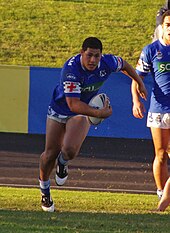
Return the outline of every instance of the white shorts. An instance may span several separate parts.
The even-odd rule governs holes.
[[[62,123],[66,124],[67,121],[72,117],[74,116],[68,116],[59,114],[54,111],[51,107],[50,105],[48,108],[48,110],[47,117],[60,123]]]
[[[147,121],[147,127],[151,127],[165,129],[170,129],[170,113],[160,114],[162,113],[154,113],[148,112]]]
[[[81,116],[86,118],[88,116],[80,115],[82,114],[69,116],[65,115],[62,115],[55,112],[51,107],[50,105],[48,108],[47,118],[48,117],[50,119],[54,120],[60,123],[66,124],[69,119],[73,117],[77,117]]]

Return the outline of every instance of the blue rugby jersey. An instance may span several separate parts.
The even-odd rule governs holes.
[[[136,71],[139,75],[144,76],[145,76],[150,72],[151,72],[153,79],[153,86],[151,95],[150,106],[149,111],[153,113],[170,113],[170,45],[165,45],[162,40],[158,40],[153,43],[146,46],[144,48],[141,54],[136,67]]]
[[[123,60],[121,57],[115,56],[111,54],[102,55],[102,56],[97,68],[93,71],[89,71],[82,67],[81,62],[81,55],[79,54],[70,58],[64,65],[61,71],[60,80],[60,84],[56,86],[54,90],[50,105],[55,112],[62,115],[68,115],[66,116],[76,115],[75,113],[71,112],[66,102],[65,97],[78,97],[82,101],[88,104],[92,97],[96,95],[103,84],[108,78],[112,72],[117,72],[121,70],[123,66]]]

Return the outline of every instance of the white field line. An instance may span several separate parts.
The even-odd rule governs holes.
[[[105,192],[110,192],[117,193],[115,192],[121,193],[125,193],[148,194],[156,194],[156,191],[142,190],[120,189],[112,189],[96,188],[80,187],[72,187],[68,186],[63,187],[59,186],[51,186],[52,189],[67,190],[71,190],[84,191],[88,191]],[[1,184],[0,182],[0,186],[3,187],[14,187],[31,188],[39,188],[39,185],[30,185],[14,184]]]

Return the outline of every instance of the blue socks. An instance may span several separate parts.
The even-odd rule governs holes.
[[[41,181],[39,178],[40,190],[41,188],[41,193],[45,195],[50,195],[50,180],[46,181]]]
[[[39,179],[39,183],[41,191],[41,194],[44,195],[50,195],[50,179],[46,181],[44,181],[40,180],[40,177]],[[66,165],[68,162],[68,160],[65,160],[63,157],[61,151],[58,158],[61,164]]]
[[[60,158],[58,158],[60,162],[62,165],[66,165],[68,162],[68,160],[65,160],[63,157],[62,153],[60,151],[59,157]]]

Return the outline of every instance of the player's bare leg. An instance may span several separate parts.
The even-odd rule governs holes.
[[[163,195],[158,205],[158,209],[156,210],[160,211],[164,211],[170,204],[170,177],[169,177],[165,185]]]
[[[66,131],[64,137],[62,146],[60,154],[57,161],[56,174],[56,184],[60,186],[64,184],[66,182],[68,175],[68,161],[74,159],[78,154],[82,144],[88,132],[90,125],[88,120],[87,117],[83,116],[76,116],[69,119],[66,124]]]
[[[164,187],[166,182],[168,178],[168,169],[167,160],[168,158],[166,150],[167,150],[169,134],[169,130],[165,129],[155,128],[151,127],[152,136],[155,150],[155,158],[153,164],[153,173],[155,181],[157,188],[157,193],[160,198],[161,198]]]
[[[54,206],[53,201],[50,194],[50,175],[55,165],[56,159],[61,149],[61,147],[65,130],[65,124],[62,124],[48,118],[47,117],[46,132],[46,139],[45,150],[42,154],[40,158],[40,172],[39,179],[42,197],[42,208],[44,211],[53,212],[54,210]]]
[[[55,162],[58,155],[61,149],[62,144],[65,131],[65,124],[58,123],[57,121],[47,118],[46,135],[46,139],[45,150],[42,154],[40,158],[40,179],[44,180],[44,181],[49,179],[49,177],[55,165]]]

